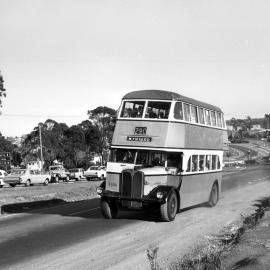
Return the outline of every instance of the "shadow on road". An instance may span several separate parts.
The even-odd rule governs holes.
[[[31,202],[27,202],[10,204],[2,205],[1,210],[2,215],[3,214],[28,213],[35,214],[51,214],[72,217],[77,217],[91,219],[104,219],[101,213],[99,205],[101,200],[98,198],[94,198],[92,199],[73,202],[67,202],[63,200],[59,199],[46,200]],[[117,220],[125,219],[126,220],[137,220],[155,222],[160,222],[159,214],[158,210],[154,211],[142,210],[131,210],[133,211],[120,210]]]

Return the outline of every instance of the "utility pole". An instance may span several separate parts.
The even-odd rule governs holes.
[[[40,148],[41,152],[40,150],[41,155],[40,153],[41,157],[40,155],[41,161],[41,171],[43,171],[43,152],[42,148],[43,150],[42,143],[41,128],[40,124],[39,126],[39,130],[40,144]]]

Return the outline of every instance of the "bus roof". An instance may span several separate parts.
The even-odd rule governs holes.
[[[123,98],[124,99],[145,99],[150,100],[148,99],[159,100],[168,100],[181,101],[212,110],[222,112],[222,110],[218,107],[187,97],[174,92],[167,91],[163,90],[139,90],[137,91],[133,91],[126,94]]]

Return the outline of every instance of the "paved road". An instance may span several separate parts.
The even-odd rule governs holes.
[[[99,206],[99,199],[90,200],[52,207],[33,211],[32,212],[0,217],[0,269],[58,269],[60,264],[63,270],[66,266],[61,264],[61,256],[67,256],[66,248],[77,250],[83,248],[81,242],[85,243],[88,247],[99,248],[98,241],[102,238],[106,240],[106,235],[113,231],[118,231],[123,233],[124,228],[133,225],[140,227],[146,221],[157,221],[156,217],[144,213],[138,212],[133,213],[127,212],[122,212],[119,220],[106,220],[101,217]],[[230,191],[254,184],[261,181],[270,181],[270,166],[261,166],[259,167],[252,167],[245,170],[234,171],[225,173],[223,179],[223,194],[229,193]],[[50,263],[48,259],[51,253],[57,254],[58,258],[54,257]],[[100,250],[100,256],[105,256],[104,250]],[[73,261],[77,259],[70,254]],[[89,257],[91,257],[91,248],[89,250]],[[91,269],[90,265],[87,269]]]

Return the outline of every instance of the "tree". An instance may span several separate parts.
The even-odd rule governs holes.
[[[52,164],[55,159],[64,160],[65,155],[63,145],[65,135],[64,134],[68,128],[67,124],[59,123],[53,120],[49,119],[43,123],[39,123],[30,134],[26,135],[26,136],[22,143],[21,150],[25,163],[35,160],[39,160],[41,156],[39,127],[40,125],[41,129],[41,133],[43,149],[42,150],[45,164],[45,168]]]
[[[4,82],[3,77],[1,73],[1,70],[0,72],[0,109],[2,106],[2,98],[5,97],[6,97],[6,89],[4,87]]]
[[[67,167],[78,167],[78,165],[84,165],[84,162],[86,154],[86,150],[85,135],[83,130],[81,126],[77,125],[73,125],[68,129],[66,130],[65,135],[64,147],[65,155],[65,163],[68,164]]]
[[[115,119],[116,112],[115,110],[108,107],[102,106],[100,106],[96,108],[96,109],[88,111],[87,113],[91,122],[92,122],[94,126],[96,126],[100,134],[100,138],[99,140],[97,149],[103,160],[104,152],[108,149],[111,142],[115,124],[114,117]]]
[[[252,120],[250,116],[247,116],[246,122],[246,126],[249,132],[251,130],[252,126]]]
[[[270,127],[270,114],[265,114],[264,119],[264,125],[265,129],[269,129]]]
[[[11,158],[12,164],[16,166],[20,165],[21,161],[22,161],[20,153],[19,154],[17,145],[14,144],[8,140],[3,136],[2,135],[0,131],[0,152],[9,152],[11,154]],[[3,167],[3,169],[6,169],[6,167]]]
[[[84,168],[88,166],[89,164],[87,157],[91,151],[96,151],[100,137],[98,128],[92,124],[88,119],[79,124],[69,127],[63,123],[58,123],[51,119],[49,119],[35,127],[33,131],[24,138],[21,148],[22,153],[25,163],[35,160],[39,160],[41,156],[39,133],[39,125],[41,130],[43,159],[45,164],[45,168],[53,164],[54,161],[57,160],[64,163],[67,168],[73,168],[79,166]]]

